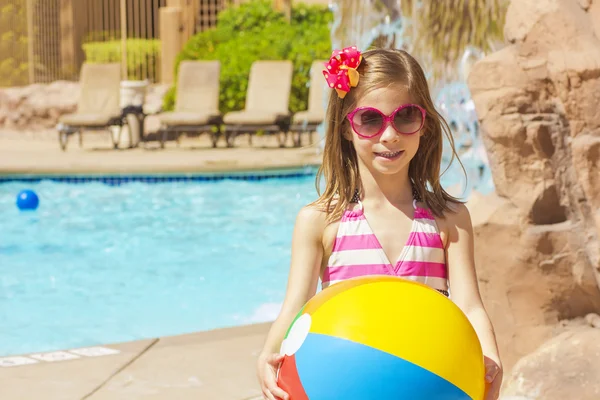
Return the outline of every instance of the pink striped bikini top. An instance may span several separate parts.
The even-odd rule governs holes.
[[[340,221],[334,245],[322,278],[322,288],[350,278],[372,275],[391,275],[405,278],[426,284],[448,296],[448,288],[447,271],[444,248],[435,219],[429,210],[418,207],[416,200],[413,201],[414,213],[410,235],[396,263],[392,265],[364,215],[362,203],[358,200],[359,210],[346,209]]]

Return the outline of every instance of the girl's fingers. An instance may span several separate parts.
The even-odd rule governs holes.
[[[486,395],[485,400],[496,400],[499,398],[500,390],[500,383],[499,381],[495,381],[489,388]]]
[[[263,396],[265,400],[288,400],[289,398],[287,393],[277,386],[276,379],[276,370],[283,359],[285,355],[276,353],[268,356],[266,363],[271,367],[266,369],[266,373],[263,378],[262,392],[263,390]]]
[[[274,374],[273,376],[269,376],[265,383],[268,391],[274,396],[276,400],[282,399],[283,400],[288,400],[289,397],[287,393],[282,389],[278,386]]]
[[[498,375],[499,371],[499,369],[498,368],[494,368],[489,371],[488,371],[486,375],[486,380],[487,378],[488,382],[493,382]]]
[[[277,399],[288,400],[289,397],[287,393],[277,386],[275,385],[270,387],[269,386],[269,390]]]
[[[500,370],[500,367],[493,361],[485,365],[486,373],[486,380],[488,383],[493,381],[496,377]]]
[[[268,389],[264,389],[263,392],[263,394],[264,400],[276,400],[273,396]]]
[[[279,364],[280,364],[284,357],[284,355],[280,354],[273,354],[268,358],[267,362],[270,364],[274,366],[276,366]]]

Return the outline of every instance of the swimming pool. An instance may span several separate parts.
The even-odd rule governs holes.
[[[185,333],[270,320],[276,316],[283,298],[289,265],[291,234],[296,213],[302,206],[315,198],[314,169],[264,174],[242,174],[226,176],[68,177],[55,181],[33,178],[23,181],[0,177],[0,337],[0,356],[63,349]],[[40,206],[36,212],[20,212],[15,205],[16,194],[25,187],[35,190],[40,198]]]

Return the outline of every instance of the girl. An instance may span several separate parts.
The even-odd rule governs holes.
[[[342,280],[365,275],[396,275],[422,282],[448,296],[448,281],[451,286],[451,298],[467,316],[478,334],[485,355],[486,379],[490,384],[486,400],[498,399],[502,376],[502,370],[494,332],[480,296],[474,264],[473,231],[468,210],[460,201],[450,195],[441,187],[439,177],[444,133],[448,139],[454,154],[453,141],[447,124],[434,107],[424,73],[415,59],[404,51],[376,49],[361,54],[354,46],[334,52],[323,73],[332,90],[328,103],[326,140],[320,173],[326,180],[325,190],[315,202],[302,208],[297,217],[292,240],[292,257],[286,294],[281,311],[271,328],[258,361],[258,376],[265,399],[289,399],[288,395],[276,383],[277,369],[284,356],[278,354],[285,332],[300,309],[316,292],[319,277],[323,288]]]

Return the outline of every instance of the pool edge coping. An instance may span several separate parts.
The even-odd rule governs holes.
[[[100,169],[87,169],[77,168],[76,170],[60,169],[42,169],[38,171],[30,169],[0,170],[0,179],[5,178],[29,178],[86,177],[109,177],[142,176],[166,177],[171,176],[187,176],[191,177],[198,176],[230,175],[235,176],[253,175],[254,174],[259,175],[295,173],[301,173],[310,170],[316,172],[321,165],[320,163],[302,163],[304,164],[259,166],[254,165],[238,166],[235,168],[209,168],[201,167],[185,168],[177,167],[173,168],[165,167],[154,169],[139,169],[135,168],[119,170],[109,169],[104,170]]]

